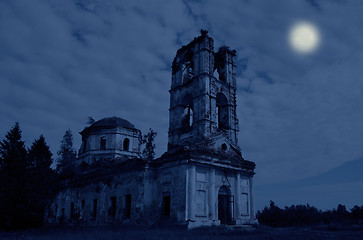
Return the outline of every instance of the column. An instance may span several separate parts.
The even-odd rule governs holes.
[[[195,166],[189,166],[188,173],[188,180],[187,178],[188,184],[188,190],[187,188],[188,194],[188,220],[192,220],[195,219],[195,208],[196,208],[195,204],[196,198],[195,193],[196,195],[195,176]]]
[[[237,173],[237,176],[235,180],[235,213],[235,220],[238,221],[241,217],[241,192],[240,181],[241,183],[240,177],[240,173]]]
[[[215,169],[211,169],[209,173],[209,187],[208,192],[209,190],[209,212],[210,220],[216,220],[216,215],[215,211],[216,209],[215,205],[216,201],[215,196]]]
[[[256,217],[255,218],[254,202],[254,198],[253,185],[253,181],[252,176],[249,180],[250,196],[250,213],[251,219],[255,219]]]

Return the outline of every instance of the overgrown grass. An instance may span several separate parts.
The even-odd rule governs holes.
[[[279,239],[277,240],[297,239],[362,239],[363,233],[363,226],[329,226],[323,226],[305,227],[273,228],[264,226],[258,226],[252,231],[215,227],[201,228],[188,230],[177,228],[158,228],[144,229],[132,227],[51,227],[10,232],[0,232],[0,239],[39,240],[89,240],[93,239],[100,240],[112,239],[133,240],[154,240],[165,239],[182,240],[186,239],[207,240],[220,240],[255,239]]]

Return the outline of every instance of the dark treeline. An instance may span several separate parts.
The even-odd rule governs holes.
[[[17,122],[0,143],[0,229],[14,230],[23,228],[38,227],[43,226],[45,209],[52,197],[54,187],[63,180],[71,177],[76,174],[75,161],[77,154],[73,147],[73,136],[71,130],[68,129],[61,140],[59,149],[57,152],[58,158],[56,159],[57,165],[55,169],[52,168],[53,161],[53,156],[45,139],[42,135],[37,139],[35,139],[30,148],[26,148],[25,143],[22,139],[20,127]],[[145,159],[152,160],[155,155],[154,151],[155,147],[154,140],[157,132],[151,130],[144,136],[143,143],[145,146],[143,153]],[[91,124],[95,121],[90,118],[88,123]]]
[[[344,205],[339,204],[336,209],[324,211],[318,209],[308,204],[306,205],[293,205],[289,207],[280,208],[272,201],[270,201],[270,206],[268,207],[266,206],[262,211],[258,211],[256,215],[260,224],[262,224],[274,227],[283,227],[305,225],[328,224],[335,223],[356,224],[363,220],[363,206],[354,206],[349,212]]]
[[[51,166],[53,162],[52,154],[43,136],[35,139],[30,148],[26,148],[24,141],[22,141],[21,130],[17,122],[12,129],[7,133],[4,140],[0,142],[0,229],[6,229],[10,230],[22,228],[42,226],[43,222],[45,206],[47,205],[52,193],[52,188],[62,175],[64,170],[69,167],[65,160],[75,157],[75,153],[72,149],[72,136],[70,130],[66,131],[65,137],[61,143],[61,147],[58,154],[60,156],[57,170],[53,170]]]

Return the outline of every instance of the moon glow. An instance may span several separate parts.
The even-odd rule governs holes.
[[[319,45],[320,41],[320,35],[318,30],[315,26],[310,23],[306,22],[299,22],[292,27],[289,34],[289,41],[292,48],[299,53],[305,54],[310,53],[317,49]]]

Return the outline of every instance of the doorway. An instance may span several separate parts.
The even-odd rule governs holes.
[[[218,220],[220,220],[220,223],[226,225],[224,224],[232,225],[234,222],[233,216],[234,206],[234,196],[231,195],[230,189],[226,186],[222,186],[219,190],[218,195]]]

